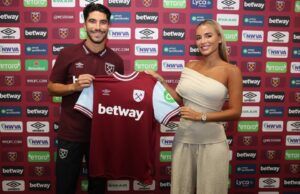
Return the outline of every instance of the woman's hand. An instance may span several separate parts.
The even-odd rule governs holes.
[[[180,113],[181,117],[187,119],[196,121],[200,121],[201,119],[201,113],[199,112],[194,111],[193,109],[189,107],[184,106],[180,108]]]

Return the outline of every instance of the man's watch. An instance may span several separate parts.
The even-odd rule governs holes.
[[[201,120],[202,122],[206,122],[207,118],[207,114],[203,112],[201,115]]]

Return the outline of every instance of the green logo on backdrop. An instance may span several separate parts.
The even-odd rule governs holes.
[[[47,71],[48,69],[48,62],[47,60],[43,60],[33,59],[31,60],[25,60],[25,70],[28,71]]]
[[[80,39],[83,40],[87,38],[87,34],[85,28],[80,28]]]
[[[163,7],[166,8],[186,8],[186,1],[184,0],[164,0],[163,3]]]
[[[259,126],[258,121],[239,121],[238,124],[238,132],[258,132]]]
[[[295,149],[291,150],[286,150],[285,153],[285,160],[300,160],[300,149],[297,150]]]
[[[236,30],[224,30],[224,37],[227,42],[237,42],[238,40],[238,31]]]
[[[21,64],[20,60],[8,59],[1,59],[0,62],[0,69],[1,73],[3,71],[21,71]]]
[[[298,0],[295,2],[295,12],[300,12],[300,1]]]
[[[286,73],[287,71],[287,63],[285,62],[267,62],[266,65],[266,72],[269,73]]]
[[[88,180],[82,180],[81,183],[81,191],[87,192],[88,190]]]
[[[28,162],[50,162],[50,153],[47,151],[29,151],[28,154]]]
[[[160,154],[160,162],[171,162],[171,151],[161,151]]]
[[[156,60],[135,60],[134,65],[134,70],[137,71],[143,71],[149,69],[154,70],[152,71],[157,71],[158,67],[158,61]]]
[[[52,102],[57,103],[61,103],[62,101],[62,97],[60,96],[53,96],[52,98]]]
[[[47,7],[48,1],[46,0],[24,0],[24,7]]]

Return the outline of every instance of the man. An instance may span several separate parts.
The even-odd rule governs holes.
[[[106,46],[107,35],[109,28],[111,12],[105,5],[91,3],[85,7],[83,11],[84,17],[84,24],[87,34],[87,39],[80,43],[66,48],[61,51],[52,70],[48,85],[49,95],[62,96],[60,123],[60,127],[58,133],[58,144],[56,166],[56,194],[75,194],[77,181],[79,176],[82,161],[84,156],[88,164],[89,156],[89,145],[90,137],[91,119],[73,109],[75,103],[83,89],[90,86],[96,75],[108,75],[114,72],[124,74],[124,67],[123,60],[116,53]],[[95,179],[89,178],[89,194],[104,193],[106,183],[104,178],[99,178]]]

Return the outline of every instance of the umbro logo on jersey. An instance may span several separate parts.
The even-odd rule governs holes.
[[[140,120],[144,112],[145,111],[141,111],[133,109],[129,109],[123,108],[120,106],[108,106],[106,107],[101,105],[103,104],[98,104],[98,114],[104,114],[118,116],[131,117],[138,121]]]

